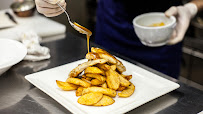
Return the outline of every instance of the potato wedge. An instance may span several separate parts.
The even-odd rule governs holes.
[[[104,95],[103,95],[102,99],[97,103],[92,106],[107,106],[112,104],[116,101],[114,99],[108,96]]]
[[[90,60],[101,59],[98,54],[99,53],[90,52],[86,54],[86,59]]]
[[[84,95],[79,98],[78,99],[78,103],[82,104],[83,105],[92,105],[97,103],[102,99],[103,95],[102,93],[94,92],[93,93],[89,93]]]
[[[87,87],[89,88],[84,88],[82,94],[82,95],[92,92],[99,92],[103,94],[107,95],[111,97],[115,97],[116,95],[116,91],[112,89],[108,88],[96,87]]]
[[[87,77],[89,77],[97,79],[102,82],[105,82],[106,81],[106,77],[103,76],[98,74],[86,74]]]
[[[87,67],[84,72],[86,74],[100,74],[105,75],[105,72],[97,67]]]
[[[100,58],[107,60],[108,62],[112,64],[116,64],[116,67],[121,74],[123,72],[126,71],[126,69],[124,65],[123,66],[122,62],[117,59],[112,55],[106,51],[102,49],[93,47],[92,46],[91,51],[99,54]]]
[[[122,62],[117,59],[116,67],[119,72],[121,73],[126,71],[126,67],[124,66]]]
[[[106,80],[108,87],[112,89],[117,90],[118,89],[120,85],[120,81],[118,73],[115,72],[117,71],[115,71],[111,69],[107,71],[106,74],[107,79]]]
[[[102,64],[107,62],[107,60],[103,59],[95,59],[97,60],[88,61],[79,65],[75,68],[69,73],[69,77],[76,77],[84,70],[88,67],[95,65],[99,63],[101,63]]]
[[[78,87],[76,91],[76,96],[81,96],[82,94],[83,88],[85,87]]]
[[[104,83],[106,81],[102,81],[104,82],[97,80],[99,79],[92,79],[91,81],[91,85],[100,85]]]
[[[116,65],[112,65],[110,66],[112,70],[116,70]]]
[[[83,87],[90,87],[91,85],[91,84],[78,78],[68,78],[66,81],[66,82],[71,83],[77,85],[79,85]]]
[[[112,67],[106,64],[97,64],[96,66],[101,69],[106,71],[110,69]]]
[[[91,84],[91,80],[89,80],[85,78],[81,78],[81,80],[82,80],[90,84]]]
[[[132,75],[129,75],[124,78],[127,79],[129,81],[131,78],[132,80]]]
[[[126,75],[122,74],[120,75],[129,81],[132,77],[132,75]]]
[[[120,87],[116,90],[118,91],[122,91],[127,87],[122,86],[118,86]]]
[[[106,82],[102,84],[101,87],[106,88],[107,88],[107,83]]]
[[[63,90],[68,91],[72,90],[76,90],[77,89],[77,85],[72,84],[67,82],[64,82],[56,80],[57,86]]]
[[[120,93],[118,93],[118,96],[121,97],[129,97],[130,96],[134,93],[135,87],[131,82],[130,86],[129,86]]]
[[[117,75],[119,75],[120,83],[121,86],[128,87],[130,84],[130,82],[119,74]],[[116,71],[116,73],[117,73],[117,72]]]

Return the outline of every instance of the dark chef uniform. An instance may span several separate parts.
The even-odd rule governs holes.
[[[177,0],[138,0],[140,1],[134,0],[99,0],[98,2],[96,32],[95,42],[108,49],[117,52],[130,58],[146,65],[163,73],[175,78],[178,78],[180,69],[181,54],[182,52],[181,48],[183,43],[178,43],[178,44],[170,46],[152,47],[148,47],[143,45],[137,37],[134,31],[132,22],[133,18],[141,14],[149,12],[164,12],[172,6],[181,5],[181,1]]]

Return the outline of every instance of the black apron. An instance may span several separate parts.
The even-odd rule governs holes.
[[[164,12],[172,6],[176,6],[182,3],[178,0],[149,0],[145,1],[131,0],[99,0],[98,2],[96,28],[96,33],[95,42],[100,45],[106,48],[121,54],[135,60],[172,77],[176,78],[179,76],[181,56],[182,52],[181,48],[182,46],[182,42],[172,46],[150,47],[144,46],[137,37],[134,31],[132,21],[136,16],[144,13],[153,12]]]

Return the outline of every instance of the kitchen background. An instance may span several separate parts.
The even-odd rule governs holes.
[[[203,82],[203,11],[202,11],[193,19],[185,37],[184,41],[182,62],[180,78],[179,79],[184,82],[203,90],[203,86],[202,88]],[[76,21],[77,22],[91,30],[93,32],[93,36],[91,37],[91,41],[94,41],[94,28],[96,20],[95,16],[96,14],[97,1],[95,0],[66,0],[66,2],[68,2],[67,6],[67,10],[72,20]],[[66,25],[66,31],[70,32],[74,34],[83,38],[87,38],[83,35],[82,35],[73,29],[69,24],[67,20],[66,14],[62,14],[62,15],[55,17],[49,18],[65,25]],[[14,0],[2,0],[0,6],[0,10],[4,9],[8,9],[10,5]]]

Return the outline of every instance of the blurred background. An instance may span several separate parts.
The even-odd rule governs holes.
[[[195,86],[202,89],[203,81],[203,12],[199,12],[197,16],[193,19],[187,32],[185,36],[183,49],[183,53],[181,69],[180,80],[185,82],[193,86]],[[72,20],[74,20],[79,23],[93,32],[93,35],[90,40],[94,42],[94,31],[96,20],[96,16],[97,0],[66,0],[66,2],[68,2],[67,6],[67,10]],[[67,20],[66,14],[62,14],[62,15],[55,17],[49,18],[51,19],[65,25],[66,27],[66,31],[74,34],[81,37],[82,38],[86,38],[86,36],[79,33],[72,28],[69,24]],[[10,5],[14,0],[2,0],[0,4],[0,10],[4,9],[8,9]],[[183,0],[183,4],[189,1],[190,0]]]

